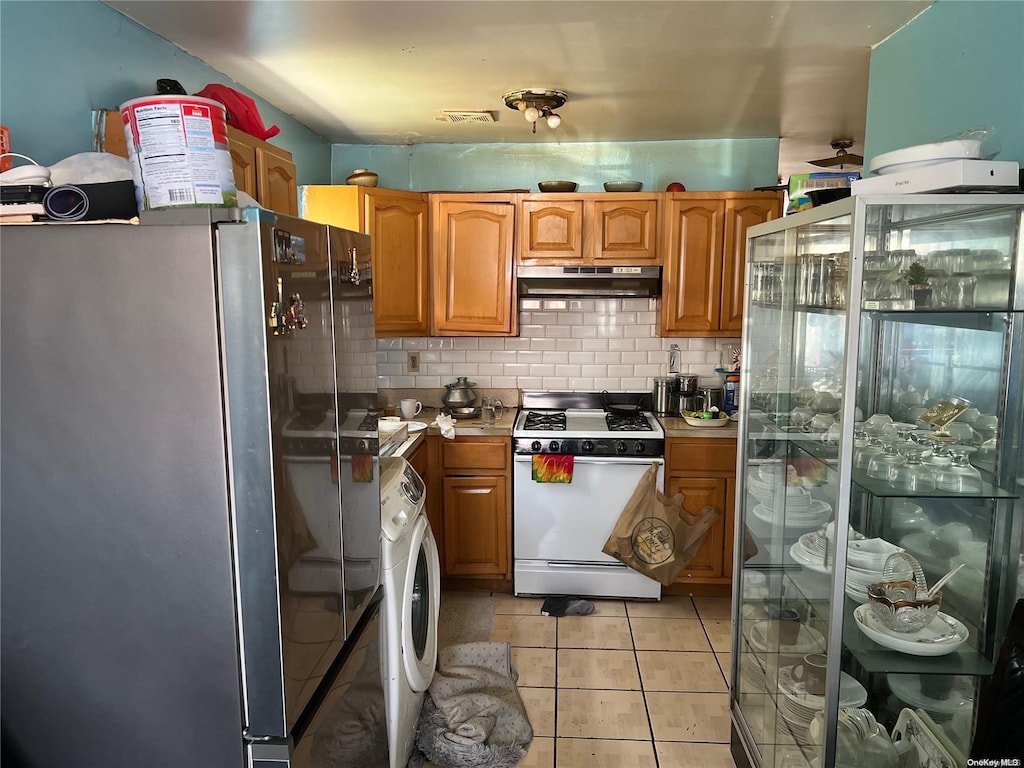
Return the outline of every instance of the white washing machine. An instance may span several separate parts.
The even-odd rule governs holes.
[[[385,589],[382,634],[390,768],[405,768],[413,749],[415,732],[425,693],[433,678],[437,656],[437,628],[440,592],[440,567],[436,543],[424,510],[425,484],[404,457],[381,458],[382,583]]]

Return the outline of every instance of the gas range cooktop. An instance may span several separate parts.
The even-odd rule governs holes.
[[[660,457],[664,455],[664,431],[649,407],[645,394],[613,395],[606,393],[524,393],[513,431],[514,450],[518,454],[556,454],[584,456]],[[606,410],[606,406],[614,407],[618,403],[628,412],[622,413]]]

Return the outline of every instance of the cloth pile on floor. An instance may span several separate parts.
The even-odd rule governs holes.
[[[588,600],[567,596],[554,596],[546,598],[541,608],[541,615],[559,617],[569,615],[588,615],[594,612],[595,608],[594,604]]]
[[[424,701],[417,729],[416,743],[423,756],[443,768],[512,768],[523,758],[533,737],[533,731],[516,685],[517,675],[511,664],[511,650],[508,643],[475,642],[448,646],[438,653],[438,668]]]

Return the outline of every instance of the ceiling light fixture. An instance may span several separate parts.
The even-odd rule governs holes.
[[[854,142],[848,139],[836,139],[831,142],[831,146],[836,152],[836,156],[817,160],[808,161],[808,163],[819,167],[829,168],[837,166],[841,169],[847,166],[858,167],[863,165],[863,157],[859,155],[847,153],[847,149],[853,146]]]
[[[567,100],[567,95],[563,92],[555,90],[539,88],[521,89],[507,92],[503,96],[504,104],[511,109],[522,112],[527,122],[532,123],[533,127],[533,133],[536,133],[536,124],[538,120],[545,119],[550,128],[557,129],[561,123],[561,117],[553,111],[564,105]]]

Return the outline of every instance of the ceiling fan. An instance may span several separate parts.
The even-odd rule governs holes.
[[[863,156],[849,153],[846,151],[854,144],[853,140],[845,139],[836,139],[831,142],[831,146],[836,152],[836,156],[815,160],[807,161],[808,163],[819,167],[830,168],[838,166],[841,170],[844,166],[859,167],[863,165]]]

